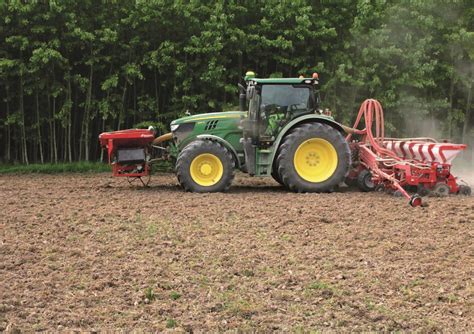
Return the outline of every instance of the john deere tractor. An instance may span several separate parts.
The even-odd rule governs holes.
[[[320,109],[319,81],[316,73],[310,78],[256,78],[254,72],[246,72],[245,85],[240,85],[240,111],[212,113],[193,115],[174,120],[171,124],[171,133],[155,139],[154,144],[160,144],[166,140],[172,140],[169,147],[171,155],[176,161],[176,171],[179,182],[185,190],[195,192],[217,192],[227,190],[231,184],[237,169],[252,176],[270,176],[290,190],[297,192],[323,192],[330,191],[344,179],[348,171],[350,163],[350,149],[343,135],[343,128],[331,116]]]

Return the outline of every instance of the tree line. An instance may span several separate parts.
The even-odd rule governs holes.
[[[259,77],[291,77],[319,72],[321,80],[321,95],[324,107],[330,108],[338,121],[351,124],[361,102],[368,97],[378,98],[385,107],[387,131],[394,136],[419,136],[436,131],[446,138],[466,142],[473,138],[471,109],[474,72],[474,7],[471,1],[335,1],[315,0],[271,1],[229,0],[211,1],[189,0],[73,0],[27,1],[1,1],[0,14],[0,162],[53,162],[101,159],[97,136],[104,131],[153,125],[162,132],[167,131],[168,123],[186,112],[197,113],[236,109],[238,105],[238,84],[247,70],[254,70]]]

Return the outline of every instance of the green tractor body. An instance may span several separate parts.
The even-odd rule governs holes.
[[[235,111],[227,111],[229,112],[208,113],[189,116],[175,120],[171,123],[171,127],[173,136],[173,143],[176,148],[175,158],[177,158],[177,154],[185,147],[194,140],[207,138],[220,141],[237,156],[234,157],[239,157],[235,164],[239,166],[240,162],[244,162],[243,158],[243,149],[240,140],[242,137],[242,129],[240,125],[242,118],[246,117],[247,112]]]
[[[234,170],[238,169],[253,176],[270,176],[291,190],[300,192],[329,191],[343,180],[349,168],[350,160],[349,148],[343,137],[343,127],[330,116],[323,113],[320,106],[317,78],[292,78],[260,79],[246,75],[246,87],[240,85],[240,111],[234,111],[193,115],[174,120],[171,124],[172,140],[170,152],[176,160],[176,170],[179,181],[186,190],[200,192],[224,191],[229,187],[234,175]]]

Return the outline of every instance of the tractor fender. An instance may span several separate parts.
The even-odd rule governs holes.
[[[239,170],[241,166],[241,165],[236,151],[229,142],[222,138],[214,135],[207,134],[204,134],[196,136],[197,139],[207,139],[219,142],[231,152],[235,160],[236,166]]]
[[[270,160],[273,166],[274,160],[279,147],[282,140],[290,130],[299,125],[306,123],[314,122],[326,124],[332,127],[340,132],[344,134],[345,132],[343,126],[337,122],[332,119],[327,117],[314,114],[308,114],[310,115],[305,115],[297,118],[291,121],[287,124],[285,126],[280,132],[277,137],[274,143],[274,148],[271,153]]]

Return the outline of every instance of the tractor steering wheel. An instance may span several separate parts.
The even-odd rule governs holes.
[[[296,111],[302,109],[299,106],[299,104],[291,104],[293,105],[289,105],[288,110],[291,111]]]

